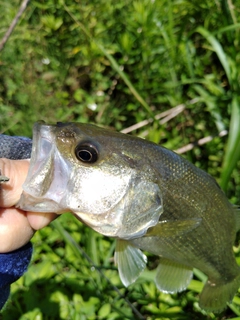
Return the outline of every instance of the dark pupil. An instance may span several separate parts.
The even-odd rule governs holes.
[[[83,162],[92,163],[96,162],[98,158],[98,151],[95,147],[90,144],[89,145],[84,144],[80,144],[76,147],[75,152],[75,154],[78,159]]]
[[[91,155],[90,151],[86,150],[80,150],[78,153],[80,159],[85,162],[90,162],[92,158],[92,153]]]

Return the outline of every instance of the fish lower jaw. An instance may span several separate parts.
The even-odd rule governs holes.
[[[18,208],[25,211],[40,212],[44,212],[48,213],[53,212],[57,214],[61,214],[70,210],[63,208],[59,205],[60,204],[50,199],[44,199],[32,196],[24,192],[23,192],[20,198],[20,199],[16,205],[16,208]]]

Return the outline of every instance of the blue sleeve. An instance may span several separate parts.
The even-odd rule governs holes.
[[[10,284],[14,282],[23,275],[27,268],[31,258],[32,252],[32,246],[30,242],[29,243],[17,250],[8,253],[0,254],[0,310],[4,305],[9,295],[10,291]]]

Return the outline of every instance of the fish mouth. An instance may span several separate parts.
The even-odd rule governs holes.
[[[79,163],[76,159],[74,151],[78,142],[82,139],[94,135],[92,127],[86,129],[73,123],[50,125],[38,121],[33,128],[33,146],[29,170],[26,180],[23,185],[23,192],[17,207],[25,211],[42,212],[53,212],[60,214],[69,211],[90,227],[98,232],[107,236],[130,239],[144,235],[147,229],[157,223],[162,212],[162,197],[158,184],[147,179],[142,179],[134,168],[133,163],[126,164],[126,160],[111,154],[106,160],[91,166]]]
[[[35,123],[33,129],[33,145],[29,170],[27,177],[23,185],[23,192],[17,206],[19,208],[26,211],[47,212],[53,212],[60,213],[67,210],[64,204],[64,198],[70,175],[70,164],[61,155],[56,145],[56,125],[48,125],[41,121],[39,122]]]
[[[66,209],[60,209],[59,205],[60,204],[55,201],[50,199],[48,200],[44,199],[44,203],[42,198],[37,198],[39,197],[32,196],[24,191],[23,191],[21,195],[20,199],[16,205],[16,208],[18,208],[25,211],[40,212],[50,213],[53,212],[59,214],[63,213],[67,211]]]

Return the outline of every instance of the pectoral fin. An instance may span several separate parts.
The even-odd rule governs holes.
[[[184,220],[177,220],[161,221],[157,223],[154,227],[149,228],[146,234],[145,233],[145,237],[151,237],[155,236],[160,237],[170,237],[179,236],[183,234],[191,231],[199,226],[201,222],[200,218]]]
[[[180,292],[186,289],[190,282],[192,278],[193,273],[192,269],[188,267],[170,260],[161,257],[159,265],[157,269],[157,272],[155,280],[156,285],[159,290],[168,293],[173,293]]]
[[[115,263],[116,264],[118,265],[119,275],[122,282],[126,287],[136,281],[142,271],[145,269],[147,261],[147,257],[143,254],[141,250],[131,245],[129,241],[123,240],[117,240],[116,245],[116,249],[114,257]]]

